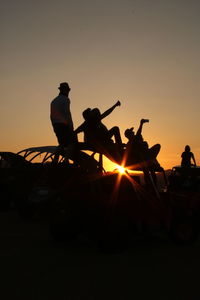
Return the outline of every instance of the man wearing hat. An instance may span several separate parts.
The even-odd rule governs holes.
[[[51,109],[50,116],[52,125],[58,141],[59,145],[63,147],[67,147],[70,144],[74,144],[77,140],[76,136],[74,132],[73,123],[71,114],[70,109],[70,104],[69,93],[71,89],[70,88],[67,82],[62,82],[64,83],[60,83],[60,85],[58,88],[60,91],[59,95],[51,102]]]

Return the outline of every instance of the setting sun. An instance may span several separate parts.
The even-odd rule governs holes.
[[[117,165],[116,166],[117,170],[122,174],[123,174],[127,171],[126,170],[123,166]]]

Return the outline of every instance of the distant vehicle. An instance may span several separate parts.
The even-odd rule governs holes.
[[[199,191],[200,191],[200,167],[198,166],[192,166],[187,168],[180,166],[174,166],[171,171],[171,173],[169,177],[169,185],[171,190],[194,191],[192,192]]]

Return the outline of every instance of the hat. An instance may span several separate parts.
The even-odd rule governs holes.
[[[63,82],[59,84],[61,85],[57,88],[60,89],[66,88],[70,90],[70,88],[67,82]]]

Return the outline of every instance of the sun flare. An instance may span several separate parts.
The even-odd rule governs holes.
[[[126,170],[123,166],[117,165],[116,167],[120,174],[124,174],[126,171]]]

